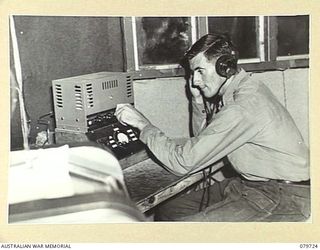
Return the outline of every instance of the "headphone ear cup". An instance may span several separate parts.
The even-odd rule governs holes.
[[[217,60],[215,65],[217,74],[218,74],[223,77],[227,77],[228,78],[235,74],[237,70],[237,62],[235,58],[231,55],[221,55]]]

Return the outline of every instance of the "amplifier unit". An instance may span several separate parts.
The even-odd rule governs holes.
[[[60,131],[65,131],[86,132],[110,123],[110,119],[114,119],[113,111],[109,112],[109,110],[114,110],[117,104],[122,103],[133,103],[133,80],[131,74],[123,72],[101,72],[96,73],[54,80],[52,82],[56,128]]]
[[[131,127],[120,124],[114,115],[116,105],[120,103],[129,103],[133,104],[133,80],[131,74],[123,72],[100,72],[96,73],[61,79],[53,80],[52,82],[54,105],[56,128],[55,132],[56,136],[56,141],[59,143],[92,141],[105,146],[111,150],[119,160],[141,152],[145,149],[145,145],[139,140],[139,131]],[[140,154],[144,156],[146,153]]]

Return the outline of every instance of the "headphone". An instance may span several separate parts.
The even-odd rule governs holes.
[[[229,78],[237,72],[237,60],[234,54],[236,53],[233,50],[231,54],[224,54],[218,57],[217,61],[216,62],[215,67],[217,74],[223,77]]]

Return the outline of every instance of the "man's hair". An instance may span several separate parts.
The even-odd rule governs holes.
[[[212,33],[204,36],[200,38],[197,42],[193,44],[189,50],[185,53],[185,57],[186,57],[190,60],[198,54],[204,51],[204,55],[208,58],[206,59],[210,60],[215,57],[219,57],[219,56],[224,54],[237,55],[236,50],[228,34],[226,33]]]
[[[205,57],[209,60],[216,58],[220,56],[225,54],[234,56],[237,62],[238,57],[238,53],[229,36],[227,33],[210,33],[202,37],[187,50],[181,62],[181,64],[185,69],[189,69],[189,60],[190,60],[197,55],[202,52],[204,52]]]

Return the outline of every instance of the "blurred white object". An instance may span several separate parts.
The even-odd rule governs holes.
[[[68,146],[66,145],[58,148],[31,150],[16,151],[10,152],[10,160],[9,177],[8,181],[9,185],[9,196],[8,194],[9,204],[38,199],[54,198],[74,195],[73,185],[69,173],[68,157],[69,155]]]
[[[110,153],[100,148],[91,146],[70,147],[67,145],[56,148],[52,148],[32,150],[26,150],[10,152],[9,184],[9,223],[94,223],[117,222],[143,221],[144,217],[142,214],[130,200],[125,184],[121,167],[117,159]]]

